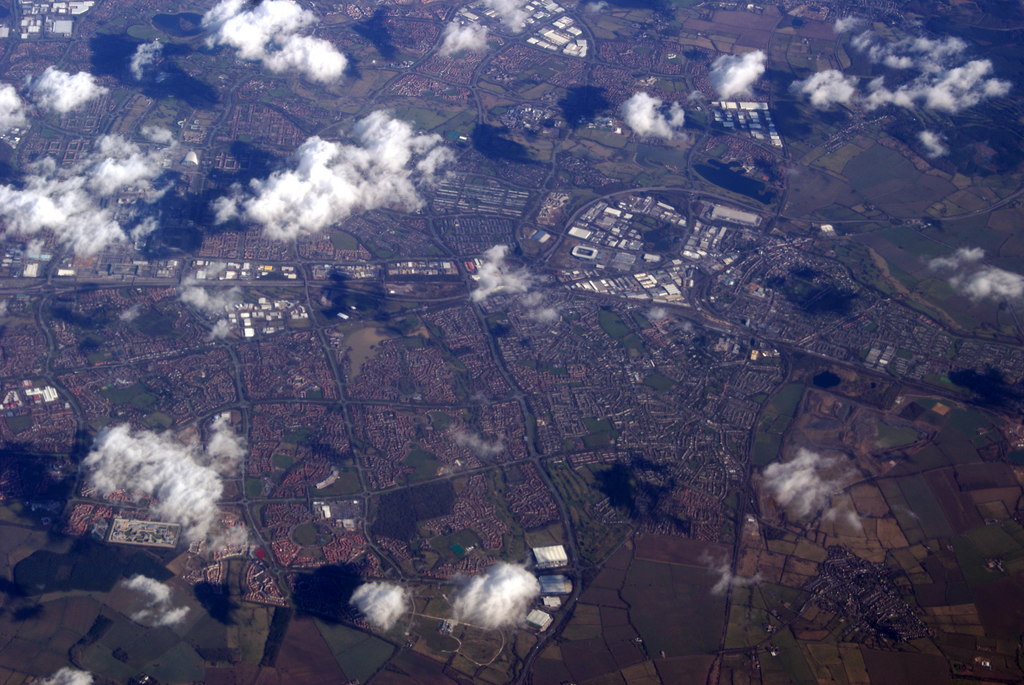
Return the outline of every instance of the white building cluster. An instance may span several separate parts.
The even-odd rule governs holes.
[[[20,0],[21,20],[16,30],[20,39],[27,39],[45,34],[68,37],[73,33],[74,17],[83,14],[93,7],[95,0],[57,0],[41,2],[36,0]],[[11,34],[11,27],[0,27],[0,38],[8,38]]]
[[[770,142],[774,147],[783,148],[782,140],[777,130],[768,108],[768,103],[763,102],[735,101],[717,101],[711,103],[715,124],[729,130],[746,132],[755,140]]]

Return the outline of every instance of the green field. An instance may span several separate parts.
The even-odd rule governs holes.
[[[100,390],[99,394],[114,403],[125,404],[130,404],[141,409],[149,407],[157,401],[157,396],[149,392],[147,387],[140,383],[136,383],[127,386],[105,387]]]
[[[671,388],[675,385],[675,381],[661,373],[655,372],[646,377],[643,382],[657,391],[662,392]]]
[[[894,426],[883,422],[877,425],[877,441],[880,448],[887,449],[902,446],[914,442],[917,438],[917,430],[908,426]]]
[[[412,481],[424,480],[435,476],[441,463],[434,454],[424,449],[418,444],[413,443],[410,447],[404,462],[413,469],[413,473],[409,476]]]
[[[804,386],[799,383],[790,383],[777,392],[763,410],[753,444],[751,460],[756,466],[763,466],[776,459],[784,435],[795,415],[804,391]]]
[[[328,624],[316,618],[316,629],[323,635],[342,670],[350,679],[365,683],[381,668],[394,651],[394,647],[383,640],[338,624]]]
[[[651,654],[664,654],[670,657],[713,653],[717,651],[725,617],[725,598],[710,592],[716,578],[708,569],[634,559],[630,566],[621,594],[630,607],[630,618]],[[698,615],[701,620],[691,620]]]
[[[631,333],[631,330],[617,313],[609,309],[601,309],[598,314],[598,321],[600,326],[603,331],[615,340],[621,340]]]

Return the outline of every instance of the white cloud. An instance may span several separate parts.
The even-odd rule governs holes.
[[[174,136],[173,132],[166,128],[160,126],[150,125],[144,125],[140,131],[141,135],[149,141],[153,143],[168,145],[174,141]]]
[[[599,0],[596,2],[589,2],[584,5],[584,11],[588,13],[598,13],[607,8],[609,4],[604,0]]]
[[[202,25],[212,32],[207,39],[207,46],[226,45],[236,49],[241,59],[261,62],[264,67],[275,73],[290,71],[300,73],[311,80],[319,82],[332,82],[341,78],[349,60],[328,41],[298,34],[318,22],[316,16],[293,0],[265,0],[256,4],[244,0],[222,0],[202,17]]]
[[[864,104],[866,108],[873,109],[888,104],[906,108],[919,106],[951,113],[955,113],[989,98],[1003,96],[1009,92],[1011,85],[1008,81],[990,77],[993,67],[990,60],[962,60],[968,44],[955,36],[940,39],[906,38],[895,41],[884,41],[869,30],[853,38],[852,45],[867,54],[871,60],[893,69],[917,71],[916,76],[892,90],[885,85],[885,76],[880,76],[869,82]]]
[[[714,60],[709,74],[709,78],[721,98],[726,100],[739,96],[749,96],[753,85],[765,71],[767,56],[762,50],[756,50],[740,56],[730,55],[723,55]]]
[[[86,671],[66,667],[60,669],[50,676],[38,681],[38,685],[91,685],[94,681],[92,674]]]
[[[658,321],[662,320],[666,318],[668,313],[664,307],[656,306],[650,309],[647,313],[646,317],[651,321]]]
[[[682,108],[676,101],[669,106],[659,98],[650,96],[645,92],[638,92],[623,103],[620,110],[626,123],[637,135],[659,137],[671,140],[684,125],[685,121],[685,114]]]
[[[385,632],[391,629],[402,615],[408,611],[410,607],[408,592],[401,586],[384,582],[371,582],[360,585],[355,591],[350,600],[366,618],[369,623],[379,630]]]
[[[834,32],[837,34],[842,34],[847,33],[861,26],[864,22],[863,18],[852,16],[846,16],[836,20],[834,24]]]
[[[940,134],[927,130],[923,130],[918,134],[918,138],[925,150],[926,157],[933,158],[948,155],[949,149],[945,142],[944,136]]]
[[[457,21],[453,21],[445,27],[443,34],[443,41],[439,51],[441,55],[448,56],[463,52],[483,52],[487,47],[488,29],[477,23],[469,23],[463,26]]]
[[[478,286],[471,294],[471,299],[475,302],[482,302],[495,293],[515,294],[522,294],[528,292],[534,280],[532,275],[525,269],[510,268],[505,262],[509,249],[507,245],[495,245],[487,250],[484,254],[484,260],[478,270]]]
[[[87,72],[81,71],[73,75],[50,66],[40,76],[31,80],[28,88],[31,99],[42,109],[60,113],[66,113],[75,109],[89,101],[108,92],[107,88],[100,85],[92,75]]]
[[[525,308],[527,317],[541,323],[552,323],[560,316],[557,308],[549,305],[542,294],[531,290],[536,282],[535,276],[524,268],[509,267],[505,261],[509,248],[505,245],[495,245],[487,250],[477,272],[477,286],[470,294],[471,301],[482,302],[496,294],[514,295],[518,304]]]
[[[146,606],[131,614],[130,618],[134,621],[150,627],[167,626],[173,626],[182,622],[189,612],[188,606],[174,607],[171,590],[169,586],[142,575],[136,575],[123,582],[125,586],[145,596],[147,601]]]
[[[527,309],[527,317],[540,323],[552,323],[558,319],[560,315],[558,308],[548,304],[546,299],[540,292],[532,291],[525,294],[519,298],[519,302],[523,307]]]
[[[821,512],[828,506],[830,496],[850,484],[855,474],[849,463],[841,458],[822,455],[804,448],[799,448],[793,461],[772,463],[765,468],[763,474],[765,486],[774,499],[785,509],[800,518]]]
[[[528,0],[483,0],[483,5],[495,12],[504,25],[512,31],[517,33],[521,31],[525,26],[529,13],[525,8]]]
[[[826,511],[823,517],[825,520],[843,523],[850,529],[858,533],[863,532],[863,524],[856,512],[855,512],[851,503],[845,503],[844,505],[832,507]]]
[[[216,321],[209,334],[209,340],[218,340],[226,338],[231,333],[231,327],[230,323],[227,319],[221,318]]]
[[[135,320],[141,312],[142,308],[142,304],[135,304],[119,313],[118,316],[119,320],[125,322],[130,322]]]
[[[159,433],[144,430],[135,432],[125,423],[102,430],[98,436],[92,450],[83,462],[90,484],[105,495],[118,490],[151,497],[156,500],[153,511],[161,519],[181,524],[186,538],[191,542],[206,540],[217,525],[219,513],[218,503],[223,492],[222,475],[236,471],[238,461],[233,452],[220,448],[217,440],[210,440],[215,452],[203,448],[197,441],[182,443],[167,432]]]
[[[1024,275],[999,268],[981,264],[986,252],[981,248],[959,248],[951,256],[935,258],[929,261],[929,267],[934,270],[953,272],[948,281],[953,288],[973,299],[1015,300],[1024,297]]]
[[[146,67],[155,63],[161,53],[163,48],[163,44],[157,40],[151,42],[138,45],[130,60],[130,70],[133,76],[137,80],[142,80]]]
[[[210,433],[206,448],[207,457],[216,464],[222,464],[229,471],[234,469],[234,465],[238,464],[246,452],[246,443],[244,437],[234,431],[229,422],[229,413],[222,413],[214,419],[210,427]]]
[[[25,104],[20,97],[14,87],[8,84],[4,84],[0,86],[0,133],[5,132],[13,128],[23,126],[27,123],[26,109]]]
[[[855,98],[857,90],[857,81],[855,77],[843,75],[839,70],[830,69],[813,74],[807,78],[793,82],[790,89],[794,92],[808,96],[811,104],[815,107],[821,109],[829,108],[834,104],[850,104]]]
[[[196,285],[197,282],[194,277],[188,276],[182,282],[182,287],[179,293],[179,298],[184,302],[193,306],[206,314],[213,315],[223,315],[227,309],[232,308],[242,301],[242,291],[237,285],[229,288],[207,288]]]
[[[984,249],[978,247],[970,248],[963,247],[958,249],[951,255],[947,257],[938,257],[929,261],[928,265],[932,270],[951,269],[956,269],[966,265],[974,264],[981,261],[985,255]]]
[[[144,150],[138,145],[116,135],[106,135],[97,140],[92,151],[69,167],[62,167],[52,158],[46,158],[29,166],[22,183],[16,187],[8,185],[0,186],[0,219],[4,220],[7,232],[28,237],[47,231],[78,254],[93,254],[113,243],[123,241],[134,229],[153,230],[155,223],[136,220],[132,212],[122,207],[122,216],[115,216],[116,203],[109,202],[110,198],[123,190],[135,190],[143,203],[152,203],[160,198],[167,189],[154,186],[155,182],[164,172],[163,161],[175,148]]]
[[[973,299],[1020,299],[1024,294],[1024,276],[1019,274],[994,267],[986,266],[969,273],[956,275],[950,278],[951,285]]]
[[[235,184],[230,195],[219,199],[214,204],[218,224],[234,218],[261,225],[269,238],[287,240],[319,232],[355,213],[385,206],[399,207],[412,211],[424,205],[417,187],[432,182],[440,168],[454,158],[451,151],[442,145],[440,136],[433,134],[416,134],[408,123],[391,117],[383,111],[376,111],[358,122],[353,132],[357,144],[332,143],[313,136],[300,146],[295,155],[295,168],[275,172],[265,179],[253,179],[247,189]]]
[[[733,573],[729,558],[726,556],[716,560],[705,553],[701,558],[701,562],[707,565],[710,571],[719,577],[710,592],[715,595],[723,595],[730,589],[734,587],[743,587],[759,583],[764,580],[759,573],[752,577],[744,577],[738,576]]]
[[[489,567],[483,575],[469,578],[454,598],[453,605],[455,617],[461,621],[488,629],[516,626],[524,621],[527,609],[540,592],[540,587],[536,577],[522,566],[500,562]]]
[[[480,435],[461,429],[454,430],[454,440],[457,445],[467,448],[477,456],[483,458],[490,458],[499,455],[505,451],[505,444],[500,440],[490,441],[486,440]]]

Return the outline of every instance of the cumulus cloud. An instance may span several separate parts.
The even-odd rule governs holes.
[[[515,296],[516,301],[525,309],[527,317],[541,323],[551,323],[559,317],[558,309],[548,304],[543,295],[536,291],[531,291],[536,282],[535,276],[524,268],[510,267],[505,261],[509,248],[505,245],[496,245],[484,252],[484,259],[477,271],[477,287],[469,294],[473,302],[481,302],[498,293]]]
[[[36,105],[45,110],[60,113],[66,113],[79,107],[87,102],[108,92],[107,88],[100,85],[92,75],[83,71],[73,74],[62,71],[51,66],[46,69],[41,76],[31,80],[28,88],[30,97]]]
[[[666,318],[668,313],[664,307],[656,306],[650,309],[647,313],[647,318],[651,321],[658,321],[662,320]]]
[[[911,79],[893,89],[886,86],[885,76],[880,76],[869,82],[864,102],[865,108],[872,109],[888,104],[906,108],[918,106],[945,112],[954,113],[977,104],[985,99],[1006,95],[1012,85],[1007,81],[990,77],[994,67],[989,59],[963,61],[967,44],[959,38],[949,37],[939,39],[907,38],[895,41],[884,41],[869,30],[853,38],[852,45],[857,49],[866,53],[872,61],[897,70],[909,70],[917,73]]]
[[[978,247],[970,248],[963,247],[958,249],[951,255],[947,257],[938,257],[929,261],[929,267],[933,270],[953,270],[965,266],[975,264],[984,259],[985,253],[984,249]]]
[[[540,592],[540,587],[536,577],[522,566],[500,562],[489,567],[485,574],[467,579],[453,600],[454,615],[458,620],[488,629],[494,629],[519,625],[525,618],[527,609]]]
[[[674,102],[669,105],[659,98],[650,96],[645,92],[638,92],[623,103],[620,110],[626,123],[637,135],[659,137],[671,140],[683,126],[685,122],[685,114],[679,103]]]
[[[119,320],[125,322],[130,322],[135,320],[141,312],[142,307],[141,304],[135,304],[119,313],[118,316]]]
[[[226,288],[207,288],[196,285],[197,281],[191,276],[183,280],[179,295],[180,300],[192,306],[209,315],[221,315],[242,301],[242,290],[237,286]]]
[[[929,261],[928,265],[932,270],[949,272],[949,286],[975,300],[989,299],[994,300],[1018,300],[1024,297],[1024,275],[996,267],[983,264],[981,260],[985,258],[985,251],[980,248],[960,248],[948,257],[937,257]]]
[[[477,434],[463,429],[456,429],[454,432],[454,440],[457,445],[467,448],[477,456],[483,458],[490,458],[501,454],[505,449],[505,445],[501,440],[489,441]]]
[[[883,40],[876,34],[871,31],[866,31],[853,38],[851,43],[854,48],[867,54],[871,61],[896,69],[908,69],[914,67],[930,70],[943,71],[942,63],[951,58],[957,57],[966,50],[967,45],[962,39],[955,37],[932,39],[921,37],[909,37],[894,41]]]
[[[440,136],[433,134],[416,134],[410,125],[377,110],[358,122],[353,131],[356,144],[333,143],[314,137],[307,139],[294,154],[294,169],[276,171],[265,179],[253,179],[246,188],[236,184],[229,195],[214,202],[217,223],[237,219],[261,225],[269,238],[289,240],[321,231],[357,212],[388,206],[414,211],[424,205],[417,188],[433,181],[442,167],[454,158],[450,150],[442,146]]]
[[[990,60],[973,60],[963,65],[939,74],[924,73],[909,84],[902,85],[893,90],[885,86],[884,77],[879,77],[868,84],[869,94],[864,102],[870,110],[888,103],[909,109],[917,104],[932,109],[953,113],[974,105],[984,99],[1005,95],[1011,89],[1008,81],[986,77],[993,71]]]
[[[231,327],[230,322],[226,319],[222,318],[217,320],[211,329],[209,335],[209,340],[218,340],[226,338],[231,333]]]
[[[205,450],[196,440],[184,444],[168,433],[157,433],[145,430],[134,432],[128,424],[121,424],[103,430],[98,436],[92,450],[82,463],[88,474],[88,482],[104,495],[120,490],[155,499],[153,513],[161,519],[181,524],[186,538],[191,542],[203,541],[214,532],[219,514],[218,503],[223,492],[222,476],[236,470],[238,463],[235,453],[219,447],[220,443],[213,439]]]
[[[825,520],[834,521],[845,524],[848,528],[857,533],[863,532],[863,524],[855,511],[851,503],[845,503],[843,506],[828,508],[823,517]]]
[[[5,132],[13,128],[23,126],[27,123],[26,109],[25,104],[20,97],[14,87],[8,84],[4,84],[0,86],[0,133]]]
[[[952,285],[972,299],[1020,299],[1024,294],[1024,276],[999,268],[986,266],[969,273],[955,276],[950,279]]]
[[[800,518],[821,512],[827,508],[831,495],[852,483],[855,473],[845,459],[823,455],[804,448],[799,448],[794,459],[788,462],[771,463],[763,472],[764,484],[770,494],[783,508]]]
[[[923,130],[918,134],[918,138],[925,150],[926,157],[935,158],[949,154],[949,149],[945,142],[944,136],[940,134],[927,130]]]
[[[529,13],[525,8],[528,0],[483,0],[483,5],[488,8],[494,11],[503,24],[512,31],[517,33],[521,31],[525,26]]]
[[[855,98],[857,91],[857,81],[855,77],[843,75],[839,70],[829,69],[814,74],[805,79],[796,81],[791,86],[791,90],[796,93],[808,96],[810,103],[818,109],[826,109],[835,104],[850,104]]]
[[[520,297],[519,302],[527,311],[527,317],[540,323],[552,323],[558,319],[560,315],[558,308],[549,304],[546,299],[540,292],[532,291]]]
[[[33,236],[47,231],[78,254],[93,254],[113,243],[122,241],[130,234],[137,236],[155,228],[154,220],[138,219],[133,213],[122,208],[119,215],[115,214],[115,205],[108,200],[117,194],[128,189],[144,203],[152,203],[162,197],[167,188],[158,188],[155,183],[164,172],[163,160],[175,149],[146,149],[117,135],[105,135],[97,140],[92,151],[70,166],[59,166],[54,158],[46,158],[29,166],[22,183],[18,186],[0,185],[0,217],[5,223],[7,232],[25,236]]]
[[[847,16],[836,20],[833,27],[836,34],[844,34],[854,30],[861,26],[865,22],[861,17]]]
[[[37,685],[91,685],[94,681],[92,674],[89,672],[67,667],[60,669],[50,676],[39,681]]]
[[[749,96],[753,85],[765,71],[767,56],[762,50],[756,50],[740,56],[730,55],[722,55],[713,62],[709,74],[709,78],[721,98],[726,100],[739,96]]]
[[[453,21],[446,26],[443,35],[443,41],[439,51],[441,55],[448,56],[463,52],[481,52],[487,48],[488,29],[477,23],[469,23],[463,26],[457,21]]]
[[[981,262],[985,255],[983,248],[959,248],[951,256],[935,258],[929,261],[929,266],[932,270],[952,272],[948,281],[953,288],[973,299],[991,299],[995,300],[1012,299],[1016,300],[1024,297],[1024,275],[998,268],[986,265]]]
[[[154,64],[162,52],[163,44],[157,40],[151,42],[140,44],[136,49],[131,58],[130,63],[130,70],[133,76],[137,81],[142,79],[146,68]]]
[[[169,586],[142,575],[136,575],[123,582],[126,587],[141,594],[146,598],[146,605],[130,615],[131,620],[150,627],[167,626],[173,626],[182,622],[189,612],[189,608],[185,606],[179,607],[174,607],[171,590]]]
[[[596,2],[589,2],[584,5],[584,11],[590,13],[598,13],[607,8],[609,4],[604,0],[599,0]]]
[[[409,610],[409,596],[405,588],[391,583],[381,582],[371,582],[360,585],[351,596],[351,602],[365,617],[372,626],[381,631],[387,631],[391,629],[402,615]]]
[[[145,125],[141,128],[140,133],[144,138],[153,143],[168,145],[174,141],[174,134],[168,129],[160,126],[150,125]]]
[[[734,574],[728,556],[716,560],[706,553],[700,558],[701,562],[708,566],[709,570],[718,577],[715,583],[711,589],[711,593],[715,595],[723,595],[730,589],[734,587],[744,587],[762,582],[763,578],[759,573],[752,577],[742,577]]]
[[[245,453],[246,447],[245,438],[233,430],[229,423],[229,414],[223,413],[214,419],[210,427],[210,433],[206,448],[207,457],[215,463],[227,465],[232,469],[234,464],[238,464]]]
[[[202,17],[202,26],[212,31],[206,41],[208,46],[226,45],[235,49],[241,59],[260,62],[273,73],[296,72],[313,81],[322,82],[336,81],[342,76],[349,60],[328,41],[299,34],[318,22],[316,16],[293,0],[265,0],[256,4],[243,0],[222,0]]]
[[[478,270],[478,286],[471,294],[471,299],[475,302],[483,302],[492,295],[497,293],[514,294],[522,294],[528,292],[534,281],[533,276],[526,269],[509,267],[505,260],[509,250],[508,245],[495,245],[487,250],[484,254],[484,260]]]

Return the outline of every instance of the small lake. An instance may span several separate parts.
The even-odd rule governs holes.
[[[774,199],[775,193],[767,188],[764,183],[745,175],[737,164],[726,165],[716,160],[709,160],[707,164],[696,164],[692,167],[704,178],[714,184],[766,204],[770,203]]]
[[[832,388],[840,384],[841,378],[837,375],[829,371],[824,371],[814,376],[812,380],[813,384],[817,387],[824,389]]]

